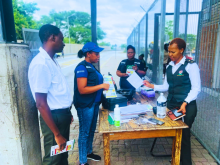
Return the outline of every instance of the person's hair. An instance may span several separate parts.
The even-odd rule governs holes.
[[[42,43],[47,42],[50,36],[52,35],[56,35],[56,36],[61,32],[59,28],[53,25],[49,24],[46,24],[42,26],[39,31],[39,36]]]
[[[83,52],[81,48],[78,52],[77,56],[79,57],[77,58],[81,58],[86,57],[87,53],[87,52],[92,53],[92,51]]]
[[[143,54],[138,55],[144,57],[144,54]]]
[[[165,43],[164,45],[164,49],[167,53],[168,51],[169,43]]]
[[[178,48],[181,49],[183,48],[184,51],[183,52],[185,51],[186,47],[186,43],[183,39],[179,38],[174,38],[170,43],[169,45],[171,45],[175,43],[176,45],[177,43]]]
[[[135,47],[131,45],[128,45],[127,48],[127,52],[128,50],[128,49],[132,49],[134,52],[135,54]]]

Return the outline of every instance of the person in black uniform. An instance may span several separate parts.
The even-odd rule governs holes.
[[[182,165],[192,165],[191,154],[190,130],[191,128],[197,113],[197,109],[196,100],[197,96],[201,90],[201,85],[200,74],[198,66],[194,61],[186,59],[183,53],[186,47],[186,44],[184,40],[180,38],[174,38],[170,43],[168,48],[169,56],[171,60],[167,67],[164,83],[163,85],[154,85],[145,80],[144,82],[147,87],[153,88],[157,91],[168,91],[167,106],[168,109],[172,109],[178,107],[179,107],[179,111],[186,115],[184,118],[184,122],[190,127],[183,130],[182,135],[181,158]]]
[[[142,77],[146,75],[146,71],[143,69],[145,68],[143,62],[142,64],[141,60],[134,58],[135,54],[135,47],[131,46],[133,45],[128,45],[127,48],[127,55],[128,59],[122,60],[120,63],[116,72],[117,76],[121,77],[120,78],[120,88],[123,89],[136,89],[126,80],[132,72],[136,72],[140,77]]]

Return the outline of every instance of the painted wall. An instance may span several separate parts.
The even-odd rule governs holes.
[[[0,44],[0,111],[0,131],[1,129],[0,138],[0,156],[1,164],[16,165],[41,165],[41,159],[40,136],[39,131],[38,116],[36,106],[31,94],[28,82],[28,67],[31,60],[31,54],[28,46],[21,44]]]

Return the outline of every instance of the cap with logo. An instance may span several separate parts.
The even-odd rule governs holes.
[[[88,42],[83,46],[82,50],[84,53],[90,51],[97,52],[101,52],[104,48],[99,47],[98,45],[92,42]]]

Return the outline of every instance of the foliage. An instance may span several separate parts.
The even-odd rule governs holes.
[[[193,51],[191,50],[195,49],[196,45],[196,42],[197,36],[193,34],[187,34],[187,42],[186,40],[187,46],[187,50],[189,51]],[[165,27],[165,35],[166,33],[169,37],[169,40],[172,40],[173,36],[173,25],[174,27],[173,22],[172,20],[168,21],[167,20]],[[178,37],[183,39],[185,38],[185,34],[183,32],[181,35],[180,33]]]
[[[97,45],[102,46],[111,46],[110,42],[101,42]]]
[[[187,34],[187,39],[186,43],[187,43],[186,49],[189,51],[192,51],[194,48],[195,50],[196,44],[197,35],[191,34]],[[179,34],[179,37],[183,39],[184,39],[185,34]]]
[[[171,19],[170,21],[166,21],[165,28],[165,34],[169,36],[169,40],[172,40],[173,36],[173,25],[174,27],[173,22]]]
[[[61,30],[64,34],[64,36],[68,38],[70,33],[70,36],[71,40],[73,43],[82,44],[91,41],[91,17],[88,13],[84,12],[78,12],[73,10],[71,11],[67,11],[57,12],[53,10],[49,13],[49,16],[42,16],[39,22],[38,23],[38,28],[39,28],[43,25],[48,23],[51,24],[55,25],[61,29]],[[106,33],[102,30],[100,26],[100,22],[98,22],[97,25],[97,40],[103,40],[106,35]],[[68,42],[66,42],[66,38],[63,42],[69,43],[69,39],[67,40]],[[69,23],[69,28],[68,26]]]
[[[22,28],[25,28],[36,29],[37,25],[35,21],[33,19],[33,15],[35,12],[36,11],[40,9],[35,6],[38,4],[34,3],[25,3],[21,0],[13,0],[13,10],[14,14],[15,28],[17,36],[17,39],[23,39],[22,32]]]
[[[123,51],[126,51],[127,44],[121,44],[121,46],[120,46]]]

